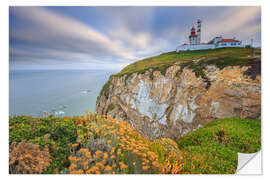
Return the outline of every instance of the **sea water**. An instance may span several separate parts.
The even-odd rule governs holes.
[[[111,74],[118,73],[115,71],[91,70],[11,70],[9,73],[9,116],[20,115],[24,115],[39,116],[44,114],[44,112],[53,113],[58,116],[64,116],[83,115],[86,110],[93,112],[95,111],[96,100],[103,86]]]

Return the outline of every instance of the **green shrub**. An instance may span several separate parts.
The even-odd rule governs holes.
[[[48,168],[44,173],[54,173],[54,169],[57,168],[60,170],[68,166],[66,163],[69,152],[68,143],[76,142],[77,134],[77,127],[74,119],[70,118],[58,118],[54,117],[42,118],[35,118],[27,116],[14,116],[9,119],[9,145],[13,142],[20,142],[24,140],[37,144],[42,148],[49,148],[50,150],[52,162]],[[48,139],[44,138],[45,134],[49,137]]]

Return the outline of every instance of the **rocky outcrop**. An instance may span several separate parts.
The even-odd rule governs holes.
[[[202,127],[209,122],[219,118],[237,117],[246,118],[259,118],[261,111],[261,78],[260,74],[256,74],[255,78],[245,74],[252,67],[246,66],[230,66],[220,69],[214,65],[207,65],[204,72],[207,78],[201,76],[197,77],[191,68],[186,67],[182,69],[179,64],[172,64],[163,75],[160,71],[147,70],[143,73],[134,73],[130,75],[116,76],[111,77],[110,81],[106,84],[97,101],[96,108],[97,113],[110,115],[119,120],[127,121],[139,131],[143,136],[147,136],[152,139],[164,137],[174,138],[178,138],[187,133]]]

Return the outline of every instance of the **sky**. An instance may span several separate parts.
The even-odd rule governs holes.
[[[213,6],[173,7],[106,7],[99,6],[67,7],[45,7],[41,6],[35,7],[13,7],[9,7],[9,61],[10,69],[81,69],[106,70],[119,70],[129,64],[139,60],[166,52],[175,50],[177,46],[184,43],[188,43],[188,37],[191,27],[196,24],[198,18],[202,20],[201,38],[203,42],[207,42],[217,36],[221,35],[225,38],[231,38],[235,37],[240,40],[245,44],[249,44],[252,38],[254,46],[261,46],[261,10],[259,6],[249,6],[237,7],[223,6],[217,7]]]

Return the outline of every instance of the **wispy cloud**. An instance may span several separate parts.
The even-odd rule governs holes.
[[[91,27],[71,17],[66,16],[49,11],[42,8],[32,7],[25,8],[16,8],[11,10],[15,15],[24,20],[29,22],[31,26],[24,27],[19,29],[11,29],[11,38],[15,39],[22,42],[24,44],[30,46],[43,48],[47,50],[48,55],[56,56],[61,58],[61,56],[69,58],[74,58],[74,60],[80,60],[88,57],[89,55],[94,56],[105,58],[108,56],[118,59],[123,59],[127,60],[136,58],[129,49],[122,46],[118,43],[113,41],[105,35],[97,31]],[[13,53],[11,48],[11,54]]]
[[[202,41],[208,41],[214,36],[221,34],[225,36],[236,36],[241,39],[248,39],[255,36],[255,42],[260,43],[260,7],[103,7],[75,8],[69,7],[70,12],[64,10],[68,7],[10,7],[10,58],[11,66],[20,65],[33,65],[46,67],[61,66],[64,68],[75,66],[74,67],[103,69],[112,68],[121,68],[126,65],[137,60],[167,51],[174,50],[178,44],[187,41],[190,27],[194,23],[198,17],[203,17]]]

